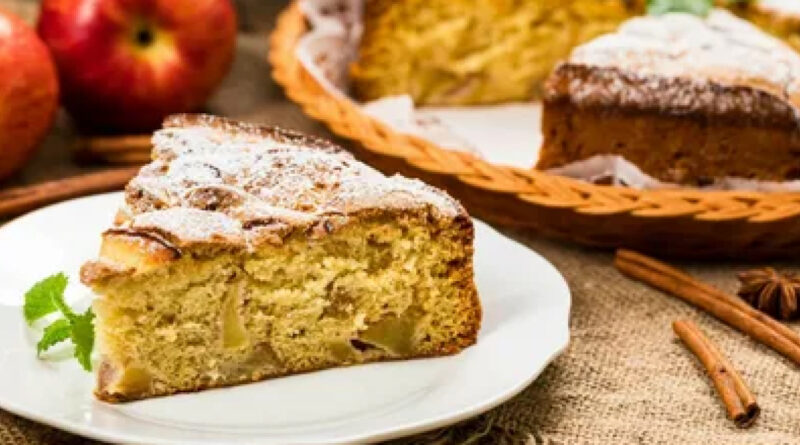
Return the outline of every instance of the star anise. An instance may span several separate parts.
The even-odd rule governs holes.
[[[793,274],[784,274],[776,272],[773,268],[766,267],[737,274],[740,284],[739,295],[755,308],[776,318],[787,320],[795,318],[799,315],[798,308],[798,298],[800,294],[800,278]]]

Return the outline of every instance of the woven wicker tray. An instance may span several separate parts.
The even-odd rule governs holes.
[[[604,248],[627,247],[660,255],[699,258],[753,258],[798,256],[800,245],[800,193],[770,193],[735,191],[702,191],[694,189],[662,190],[638,190],[614,186],[596,185],[532,170],[492,164],[467,153],[446,150],[422,138],[400,134],[361,112],[355,104],[326,92],[301,65],[295,54],[295,46],[307,30],[307,24],[297,4],[293,3],[279,16],[276,28],[271,36],[269,57],[274,79],[283,86],[289,98],[299,104],[308,115],[324,123],[337,135],[356,142],[354,150],[360,158],[386,172],[397,172],[420,179],[445,189],[460,200],[474,216],[494,223],[535,229],[542,234]]]

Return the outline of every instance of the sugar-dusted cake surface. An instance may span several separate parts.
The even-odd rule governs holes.
[[[101,400],[122,401],[247,382],[277,376],[363,362],[452,354],[475,342],[482,314],[472,275],[473,226],[463,207],[445,193],[420,182],[398,176],[388,177],[359,162],[330,142],[274,128],[254,126],[202,115],[184,115],[170,118],[154,137],[153,160],[127,185],[125,205],[119,210],[114,226],[105,233],[99,258],[84,265],[81,279],[99,294],[94,304],[102,358],[96,393]]]
[[[780,38],[797,50],[800,50],[800,3],[795,0],[753,0],[744,2],[724,2],[723,4],[729,7],[739,15],[750,20],[765,30]]]
[[[617,32],[600,37],[575,49],[569,59],[558,66],[547,83],[543,121],[544,142],[538,165],[542,170],[598,155],[621,155],[658,179],[687,184],[700,184],[728,176],[769,180],[797,179],[800,175],[800,121],[797,114],[800,101],[800,56],[787,45],[746,22],[723,10],[715,10],[706,18],[682,14],[635,18],[623,24]]]

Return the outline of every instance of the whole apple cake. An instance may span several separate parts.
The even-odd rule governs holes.
[[[708,185],[720,178],[732,177],[770,181],[800,180],[800,55],[784,43],[724,10],[715,10],[705,18],[686,14],[640,17],[629,20],[615,33],[601,37],[575,49],[570,58],[557,67],[546,86],[542,126],[544,139],[537,168],[548,169],[603,155],[621,156],[651,176],[663,181],[691,185]]]
[[[182,115],[169,118],[154,136],[153,160],[127,185],[125,201],[112,227],[103,234],[99,258],[84,265],[80,277],[99,294],[94,303],[101,356],[96,393],[101,400],[116,402],[243,383],[284,375],[360,363],[453,354],[474,343],[481,323],[481,309],[473,279],[473,225],[464,208],[447,194],[424,183],[399,176],[386,177],[329,142],[276,128],[255,126],[203,115]]]

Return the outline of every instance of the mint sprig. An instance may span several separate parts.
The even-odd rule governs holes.
[[[90,307],[86,312],[80,315],[76,315],[70,320],[71,330],[70,337],[75,347],[74,355],[78,361],[86,371],[91,371],[92,367],[90,358],[94,343],[94,325],[93,321],[95,316]]]
[[[679,12],[692,14],[703,17],[707,16],[714,6],[714,0],[647,0],[647,13],[650,15],[661,15],[673,12]]]
[[[33,286],[25,295],[25,303],[23,307],[23,313],[28,324],[56,312],[60,312],[61,316],[46,327],[43,332],[42,337],[37,344],[37,355],[40,355],[55,345],[70,339],[74,346],[74,356],[85,370],[91,371],[92,367],[90,358],[94,343],[94,314],[90,308],[81,314],[76,313],[64,302],[64,291],[68,283],[66,275],[60,273],[46,278]]]
[[[58,305],[66,306],[63,302],[63,293],[67,285],[68,279],[63,273],[59,273],[36,283],[25,295],[24,315],[26,320],[29,324],[60,309]]]
[[[46,327],[40,340],[37,344],[37,355],[40,355],[51,347],[70,338],[71,328],[69,321],[63,318],[57,320]]]

